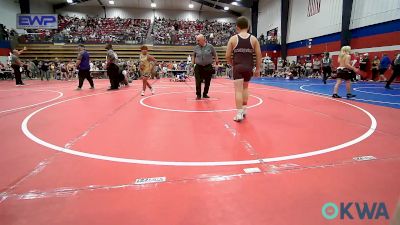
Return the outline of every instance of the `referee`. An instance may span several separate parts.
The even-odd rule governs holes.
[[[110,85],[111,85],[109,89],[106,89],[109,91],[114,90],[118,90],[119,88],[119,68],[117,64],[118,60],[118,58],[117,54],[113,51],[112,44],[110,43],[108,43],[105,48],[107,49],[107,58],[106,56],[107,61],[107,65],[106,66],[107,70],[107,74],[110,80]]]
[[[193,64],[195,65],[194,69],[196,84],[196,92],[197,100],[201,100],[201,96],[204,98],[209,98],[208,93],[212,75],[215,71],[212,65],[213,61],[213,56],[217,65],[219,64],[218,57],[214,48],[211,44],[206,43],[205,37],[201,34],[196,37],[197,44],[194,48],[193,57]],[[202,96],[201,93],[201,84],[204,79],[205,81],[205,85],[204,90]]]
[[[14,71],[15,78],[16,82],[16,86],[26,85],[22,82],[21,70],[20,72],[20,67],[24,65],[21,61],[19,57],[20,54],[26,50],[26,47],[24,47],[24,49],[20,51],[19,51],[15,49],[12,51],[11,60],[11,66]]]

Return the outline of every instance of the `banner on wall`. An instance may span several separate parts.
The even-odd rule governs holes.
[[[278,28],[273,28],[275,29],[272,29],[268,31],[267,32],[267,40],[272,43],[278,43],[278,39],[277,35],[278,31]]]
[[[17,29],[58,29],[58,15],[56,14],[17,14],[16,22],[17,26],[16,25]]]

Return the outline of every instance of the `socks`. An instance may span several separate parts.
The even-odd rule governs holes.
[[[244,105],[243,108],[243,114],[246,114],[247,112],[247,105]]]

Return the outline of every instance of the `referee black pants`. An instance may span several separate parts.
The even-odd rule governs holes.
[[[196,84],[196,93],[197,97],[201,97],[201,84],[203,80],[205,81],[205,85],[203,93],[203,97],[204,96],[208,95],[208,93],[212,76],[215,71],[214,70],[213,66],[210,64],[204,66],[198,65],[196,64],[195,68],[194,69]]]
[[[14,63],[11,67],[13,68],[16,82],[16,85],[21,85],[23,84],[22,79],[20,68],[20,66],[15,64]]]
[[[323,75],[323,81],[325,84],[327,80],[330,76],[331,77],[332,70],[331,67],[322,67]]]
[[[112,63],[107,67],[107,74],[109,78],[111,87],[109,88],[112,89],[117,89],[119,88],[119,84],[120,80],[119,77],[119,68],[116,64]]]

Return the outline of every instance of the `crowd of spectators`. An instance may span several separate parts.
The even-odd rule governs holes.
[[[108,42],[125,44],[142,44],[147,37],[151,22],[149,19],[123,19],[118,17],[116,18],[105,18],[91,17],[83,18],[64,16],[59,16],[59,24],[57,30],[29,30],[27,34],[20,36],[20,43],[33,43],[37,42],[44,43],[48,42],[79,43],[108,43]]]
[[[226,45],[229,39],[235,32],[235,23],[214,21],[204,20],[206,21],[198,20],[193,21],[185,20],[180,20],[161,18],[155,18],[153,27],[152,32],[152,37],[155,45],[192,45],[196,44],[196,35],[201,34],[205,35],[209,43],[218,46]]]
[[[52,30],[27,30],[26,34],[20,35],[19,40],[20,43],[55,43],[59,42],[64,43],[105,43],[136,44],[143,44],[147,38],[150,31],[154,45],[196,45],[196,35],[201,33],[205,35],[208,40],[208,42],[216,46],[225,46],[229,39],[235,32],[235,23],[204,20],[206,21],[198,20],[192,21],[161,18],[155,18],[152,28],[150,19],[142,19],[102,18],[92,17],[82,18],[59,15],[59,20],[58,29]]]

